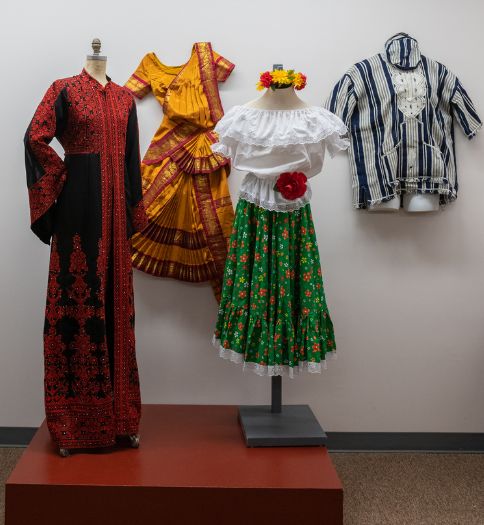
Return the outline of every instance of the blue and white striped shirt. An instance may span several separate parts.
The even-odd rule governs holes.
[[[432,193],[440,195],[440,203],[444,204],[456,198],[458,187],[456,167],[453,123],[456,118],[467,137],[472,139],[482,125],[471,100],[457,77],[441,64],[420,54],[417,41],[403,32],[388,39],[384,52],[353,65],[335,86],[326,104],[327,108],[341,118],[349,129],[351,144],[349,152],[352,173],[353,203],[356,208],[365,208],[369,205],[391,200],[398,195],[406,193]]]

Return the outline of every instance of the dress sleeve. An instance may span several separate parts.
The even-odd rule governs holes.
[[[125,176],[125,186],[128,214],[130,222],[129,236],[136,232],[143,230],[147,224],[147,218],[143,202],[141,175],[141,166],[139,146],[139,138],[136,105],[133,99],[133,102],[128,119],[126,138],[126,144],[125,161],[126,165]]]
[[[25,162],[30,205],[31,229],[42,241],[48,245],[54,230],[54,212],[53,207],[63,187],[66,178],[67,170],[65,164],[53,148],[49,145],[53,138],[61,136],[66,126],[68,117],[68,103],[66,90],[58,82],[54,82],[47,91],[36,111],[24,137],[25,151]]]
[[[217,80],[220,82],[224,82],[228,77],[234,69],[235,65],[214,51],[213,52],[213,56],[215,65],[216,73]]]
[[[357,97],[355,92],[354,85],[350,75],[347,73],[342,78],[334,87],[325,105],[327,109],[336,115],[349,127],[350,119],[357,102]]]
[[[455,115],[463,131],[469,140],[473,138],[482,126],[482,123],[478,115],[471,99],[457,77],[454,77],[454,83],[452,95],[450,101]]]
[[[134,72],[125,84],[125,85],[131,92],[134,95],[139,99],[141,99],[148,94],[151,89],[150,78],[148,64],[149,58],[147,54],[142,60]]]

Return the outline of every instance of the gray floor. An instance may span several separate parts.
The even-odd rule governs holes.
[[[345,488],[345,525],[484,525],[484,455],[470,454],[350,453],[332,453],[331,456]],[[0,448],[0,525],[4,525],[4,494],[3,487],[5,480],[22,453],[22,449]]]

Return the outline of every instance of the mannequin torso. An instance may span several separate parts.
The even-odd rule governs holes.
[[[98,81],[101,85],[105,86],[108,82],[106,74],[106,70],[107,60],[94,59],[87,57],[84,67],[88,74]]]
[[[371,204],[367,207],[369,212],[380,212],[385,213],[398,212],[400,205],[401,201],[400,200],[400,196],[397,196],[389,201],[384,202],[376,204]]]
[[[262,96],[245,104],[248,107],[273,110],[288,109],[286,110],[295,109],[300,109],[309,107],[309,105],[298,97],[292,87],[290,87],[283,89],[278,89],[274,90],[268,88]]]
[[[439,210],[439,194],[407,194],[403,196],[403,201],[404,209],[408,212],[434,212]]]
[[[87,55],[85,64],[84,68],[87,73],[96,80],[104,87],[109,81],[109,80],[106,74],[107,57],[103,55],[100,55],[101,46],[101,42],[98,38],[94,38],[92,42],[93,55]]]
[[[411,213],[420,212],[434,212],[439,210],[439,195],[435,194],[407,194],[403,196],[403,207],[406,211]],[[400,209],[401,199],[400,195],[395,197],[395,198],[389,201],[377,204],[370,205],[367,211],[374,212],[396,212]]]

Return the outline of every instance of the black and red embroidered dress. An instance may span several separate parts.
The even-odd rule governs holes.
[[[54,441],[61,448],[105,447],[113,444],[117,436],[137,433],[140,414],[139,382],[135,352],[134,315],[130,236],[146,226],[142,197],[136,108],[132,95],[127,89],[109,81],[104,87],[84,70],[81,74],[54,82],[48,90],[33,117],[25,137],[27,182],[29,191],[32,230],[44,242],[51,245],[44,337],[45,381],[45,402],[48,427]],[[65,150],[65,160],[61,159],[49,144],[55,136]]]

